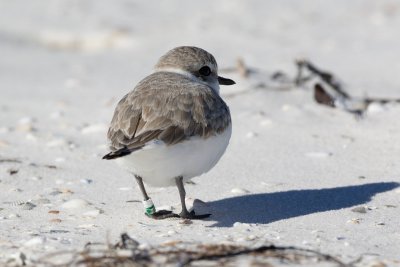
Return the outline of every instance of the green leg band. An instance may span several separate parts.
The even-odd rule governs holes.
[[[150,198],[147,200],[143,201],[144,209],[145,207],[145,212],[147,215],[151,215],[155,213],[156,211],[155,207],[151,199]]]
[[[154,204],[153,206],[146,208],[145,211],[146,214],[151,215],[155,213],[156,212]]]

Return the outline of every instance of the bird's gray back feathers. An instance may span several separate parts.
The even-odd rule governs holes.
[[[154,140],[160,140],[169,145],[181,142],[190,137],[197,136],[204,138],[223,132],[231,122],[229,108],[217,93],[208,86],[204,84],[193,82],[190,78],[180,74],[169,72],[155,72],[144,79],[129,93],[123,97],[117,106],[108,132],[111,151],[125,149],[127,153],[141,148],[148,142]]]

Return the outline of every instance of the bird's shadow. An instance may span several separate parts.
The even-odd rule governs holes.
[[[207,209],[212,213],[210,220],[217,222],[211,226],[225,227],[232,226],[235,222],[259,224],[266,224],[285,219],[321,212],[346,208],[366,203],[374,196],[379,193],[389,191],[399,186],[400,184],[395,182],[381,182],[358,185],[341,187],[318,189],[295,190],[280,192],[245,195],[222,199],[210,202],[209,201]]]

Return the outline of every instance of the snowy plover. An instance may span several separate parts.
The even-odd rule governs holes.
[[[145,78],[129,93],[122,98],[116,108],[108,133],[111,152],[102,158],[107,159],[116,159],[119,164],[134,174],[144,198],[143,202],[147,216],[157,219],[172,217],[199,219],[207,217],[211,214],[196,215],[194,211],[188,212],[185,203],[185,191],[183,182],[207,172],[214,167],[225,151],[231,135],[231,120],[229,108],[219,95],[219,85],[233,85],[235,81],[218,76],[218,69],[216,60],[211,54],[204,50],[196,47],[183,46],[172,49],[159,59],[154,72]],[[165,210],[156,211],[153,203],[146,192],[143,182],[155,186],[162,187],[176,184],[178,188],[181,202],[182,210],[179,215]]]

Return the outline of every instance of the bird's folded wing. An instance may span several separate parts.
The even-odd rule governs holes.
[[[203,90],[172,90],[164,88],[154,88],[150,90],[135,90],[128,94],[119,102],[114,114],[108,133],[112,151],[122,150],[123,154],[142,148],[147,143],[154,140],[159,140],[168,145],[179,143],[189,137],[194,136],[206,137],[223,131],[230,123],[229,109],[222,99],[206,86]]]

